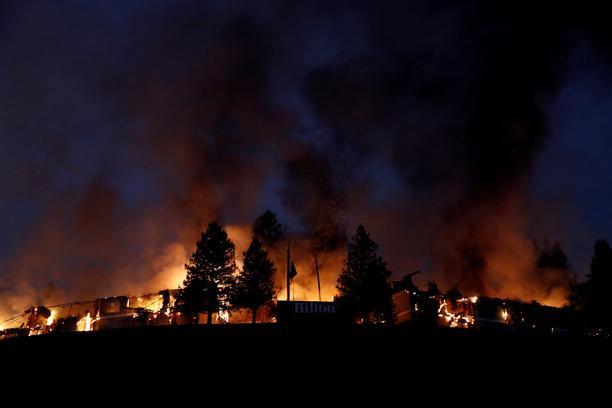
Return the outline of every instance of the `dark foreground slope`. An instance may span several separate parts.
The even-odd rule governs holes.
[[[357,398],[367,395],[382,399],[424,397],[434,401],[448,397],[464,401],[479,400],[504,402],[521,401],[536,395],[552,401],[572,397],[610,396],[610,344],[592,339],[405,327],[347,327],[343,328],[317,327],[286,328],[275,325],[221,325],[211,326],[152,327],[87,333],[69,333],[7,340],[0,343],[0,356],[3,372],[49,379],[49,372],[68,372],[60,378],[80,378],[107,389],[114,389],[119,383],[127,389],[138,390],[140,382],[154,387],[178,387],[195,382],[202,391],[220,393],[229,397],[242,394],[241,390],[258,390],[257,396],[278,401],[282,390],[289,390],[294,394],[293,401],[329,393]]]

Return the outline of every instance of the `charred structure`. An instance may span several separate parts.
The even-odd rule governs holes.
[[[576,329],[576,317],[568,308],[560,308],[542,305],[534,301],[527,303],[516,300],[495,298],[483,296],[462,297],[451,291],[444,293],[428,290],[421,290],[411,281],[414,273],[405,276],[403,280],[394,282],[394,301],[396,309],[397,322],[401,324],[417,324],[434,325],[452,328],[495,330],[544,334],[565,335],[572,329]]]
[[[456,297],[450,292],[442,293],[419,289],[412,281],[413,272],[400,281],[394,282],[395,323],[401,325],[440,327],[475,330],[494,330],[499,332],[556,335],[566,335],[575,328],[572,314],[568,310],[541,305],[536,302],[527,303],[513,300],[485,297]],[[75,331],[81,332],[144,327],[148,326],[193,325],[193,319],[178,312],[173,308],[178,290],[164,290],[159,292],[140,296],[120,296],[100,298],[89,302],[78,302],[48,307],[42,306],[29,308],[12,323],[19,326],[0,331],[0,339],[16,337]],[[350,326],[351,320],[335,302],[290,301],[278,301],[274,308],[266,312],[268,322],[293,327],[326,326],[338,328]],[[214,315],[214,322],[220,324],[249,321],[239,314],[220,313]]]

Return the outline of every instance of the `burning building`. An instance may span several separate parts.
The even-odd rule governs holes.
[[[412,281],[412,274],[393,284],[394,292],[393,297],[397,324],[465,329],[523,332],[560,335],[567,334],[571,326],[571,316],[567,310],[541,305],[536,302],[527,303],[482,296],[460,297],[453,296],[450,292],[444,293],[420,290]],[[192,324],[194,319],[172,309],[178,290],[174,289],[138,296],[119,296],[99,298],[92,301],[69,303],[47,307],[43,306],[31,307],[12,320],[13,327],[0,331],[0,339],[22,336],[75,331],[82,332],[141,327]],[[279,316],[270,317],[269,321],[289,325],[329,324],[334,325],[349,324],[350,319],[342,317],[334,302],[290,301],[280,301],[266,313],[275,313]],[[214,318],[214,323],[245,322],[249,319],[239,313],[232,318],[228,312],[220,311]],[[201,316],[199,321],[206,321],[205,316]]]
[[[152,325],[164,325],[175,324],[181,318],[171,313],[172,307],[178,291],[166,289],[156,293],[152,293],[139,296],[119,296],[99,298],[91,301],[81,301],[55,305],[47,307],[43,306],[33,307],[25,310],[23,314],[13,318],[10,324],[20,329],[20,334],[34,335],[58,332],[106,330],[120,328],[131,328]]]
[[[572,325],[571,314],[569,310],[540,304],[534,301],[527,303],[516,300],[504,299],[482,296],[459,297],[450,292],[444,293],[420,290],[411,280],[414,273],[406,276],[402,281],[394,282],[394,293],[393,297],[398,324],[423,323],[452,328],[511,331],[527,331],[532,333],[553,334],[567,334]]]

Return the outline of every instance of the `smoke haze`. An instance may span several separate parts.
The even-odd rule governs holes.
[[[179,285],[184,276],[183,266],[202,228],[216,218],[226,225],[240,255],[249,243],[251,222],[268,207],[276,212],[294,239],[298,272],[296,296],[315,298],[312,251],[321,253],[324,299],[332,298],[347,238],[361,222],[373,235],[396,278],[420,268],[444,287],[456,284],[466,293],[532,299],[555,305],[563,304],[569,276],[537,273],[533,231],[543,207],[533,206],[529,193],[535,162],[551,141],[551,107],[574,73],[566,65],[577,48],[590,43],[599,64],[608,65],[604,36],[595,29],[584,29],[596,13],[562,10],[554,18],[544,6],[525,8],[517,2],[383,2],[223,2],[217,1],[79,2],[66,0],[53,2],[0,2],[0,204],[2,237],[0,244],[0,317],[16,314],[31,304],[86,299],[97,296],[152,291]],[[281,288],[284,248],[274,252]]]

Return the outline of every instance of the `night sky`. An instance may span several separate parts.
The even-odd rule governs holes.
[[[78,1],[0,1],[0,232],[0,309],[8,313],[36,301],[59,300],[153,289],[169,264],[182,264],[201,228],[214,219],[242,231],[267,208],[274,210],[303,249],[316,244],[326,254],[340,253],[356,224],[363,223],[378,243],[396,279],[419,268],[425,273],[419,284],[435,279],[448,286],[456,283],[467,292],[537,299],[557,304],[571,275],[586,276],[595,239],[611,238],[612,133],[612,39],[604,13],[584,1],[575,7],[516,2],[374,1]],[[570,276],[534,270],[536,248],[558,240],[570,258]]]

